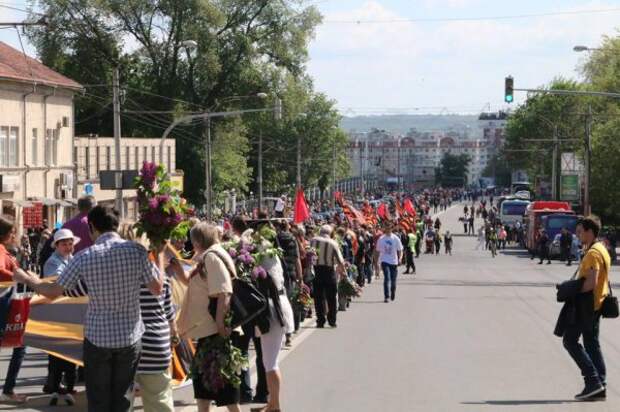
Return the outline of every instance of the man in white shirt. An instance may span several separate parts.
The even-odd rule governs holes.
[[[387,223],[384,228],[384,233],[377,242],[376,247],[376,253],[384,275],[384,302],[387,303],[388,299],[395,300],[397,272],[398,265],[402,258],[403,246],[399,236],[392,233],[392,223]]]
[[[276,218],[277,217],[284,217],[284,211],[286,204],[286,197],[287,196],[283,195],[276,202],[276,204],[274,208]]]

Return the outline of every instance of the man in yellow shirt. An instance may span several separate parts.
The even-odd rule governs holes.
[[[608,272],[612,261],[606,249],[597,239],[601,227],[600,220],[595,217],[586,217],[577,224],[577,234],[584,246],[585,255],[579,266],[578,277],[584,279],[582,293],[577,296],[577,300],[589,302],[590,294],[594,300],[591,308],[588,302],[585,308],[580,307],[577,314],[577,322],[573,325],[568,326],[563,337],[563,345],[580,369],[585,382],[585,389],[574,397],[578,400],[606,400],[606,368],[599,342],[600,310],[604,299],[609,293],[609,281]],[[579,342],[579,336],[583,336],[583,347]]]

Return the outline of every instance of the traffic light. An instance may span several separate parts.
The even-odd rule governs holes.
[[[512,76],[509,76],[505,78],[505,102],[508,103],[512,103],[514,99],[514,80]]]

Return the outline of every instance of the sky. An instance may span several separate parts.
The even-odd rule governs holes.
[[[309,72],[314,79],[316,89],[335,99],[343,114],[410,113],[474,113],[486,110],[504,109],[504,77],[511,74],[516,88],[536,88],[549,82],[556,76],[580,79],[578,68],[586,56],[572,50],[576,44],[597,47],[604,35],[614,35],[620,23],[620,1],[526,0],[514,1],[458,0],[309,0],[319,8],[324,16],[324,23],[318,30],[310,48]],[[613,12],[572,14],[531,18],[460,21],[402,22],[403,19],[447,19],[523,15],[617,9]],[[524,101],[526,93],[516,92],[514,105]]]
[[[505,75],[513,75],[516,88],[536,88],[549,82],[557,76],[580,79],[578,68],[586,56],[572,50],[575,45],[597,46],[604,35],[617,35],[616,27],[620,27],[620,1],[528,0],[305,0],[303,5],[316,5],[325,17],[310,45],[307,67],[317,89],[336,101],[342,115],[409,113],[473,113],[509,108],[503,101]],[[24,19],[24,13],[7,9],[1,6],[25,7],[25,0],[0,0],[0,22]],[[19,39],[14,29],[0,29],[0,39],[19,49]],[[496,17],[549,14],[566,14],[504,19]],[[516,92],[514,106],[524,101],[526,93]],[[33,56],[34,49],[26,43],[26,52]]]

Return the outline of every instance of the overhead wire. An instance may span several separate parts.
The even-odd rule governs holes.
[[[588,14],[609,13],[620,12],[620,8],[611,8],[607,9],[597,9],[551,12],[509,15],[482,16],[468,17],[449,17],[427,18],[405,18],[383,19],[354,19],[332,20],[326,20],[322,23],[331,24],[371,24],[394,23],[405,23],[414,22],[423,23],[444,22],[491,21],[510,20],[525,19],[543,17],[566,16]]]

